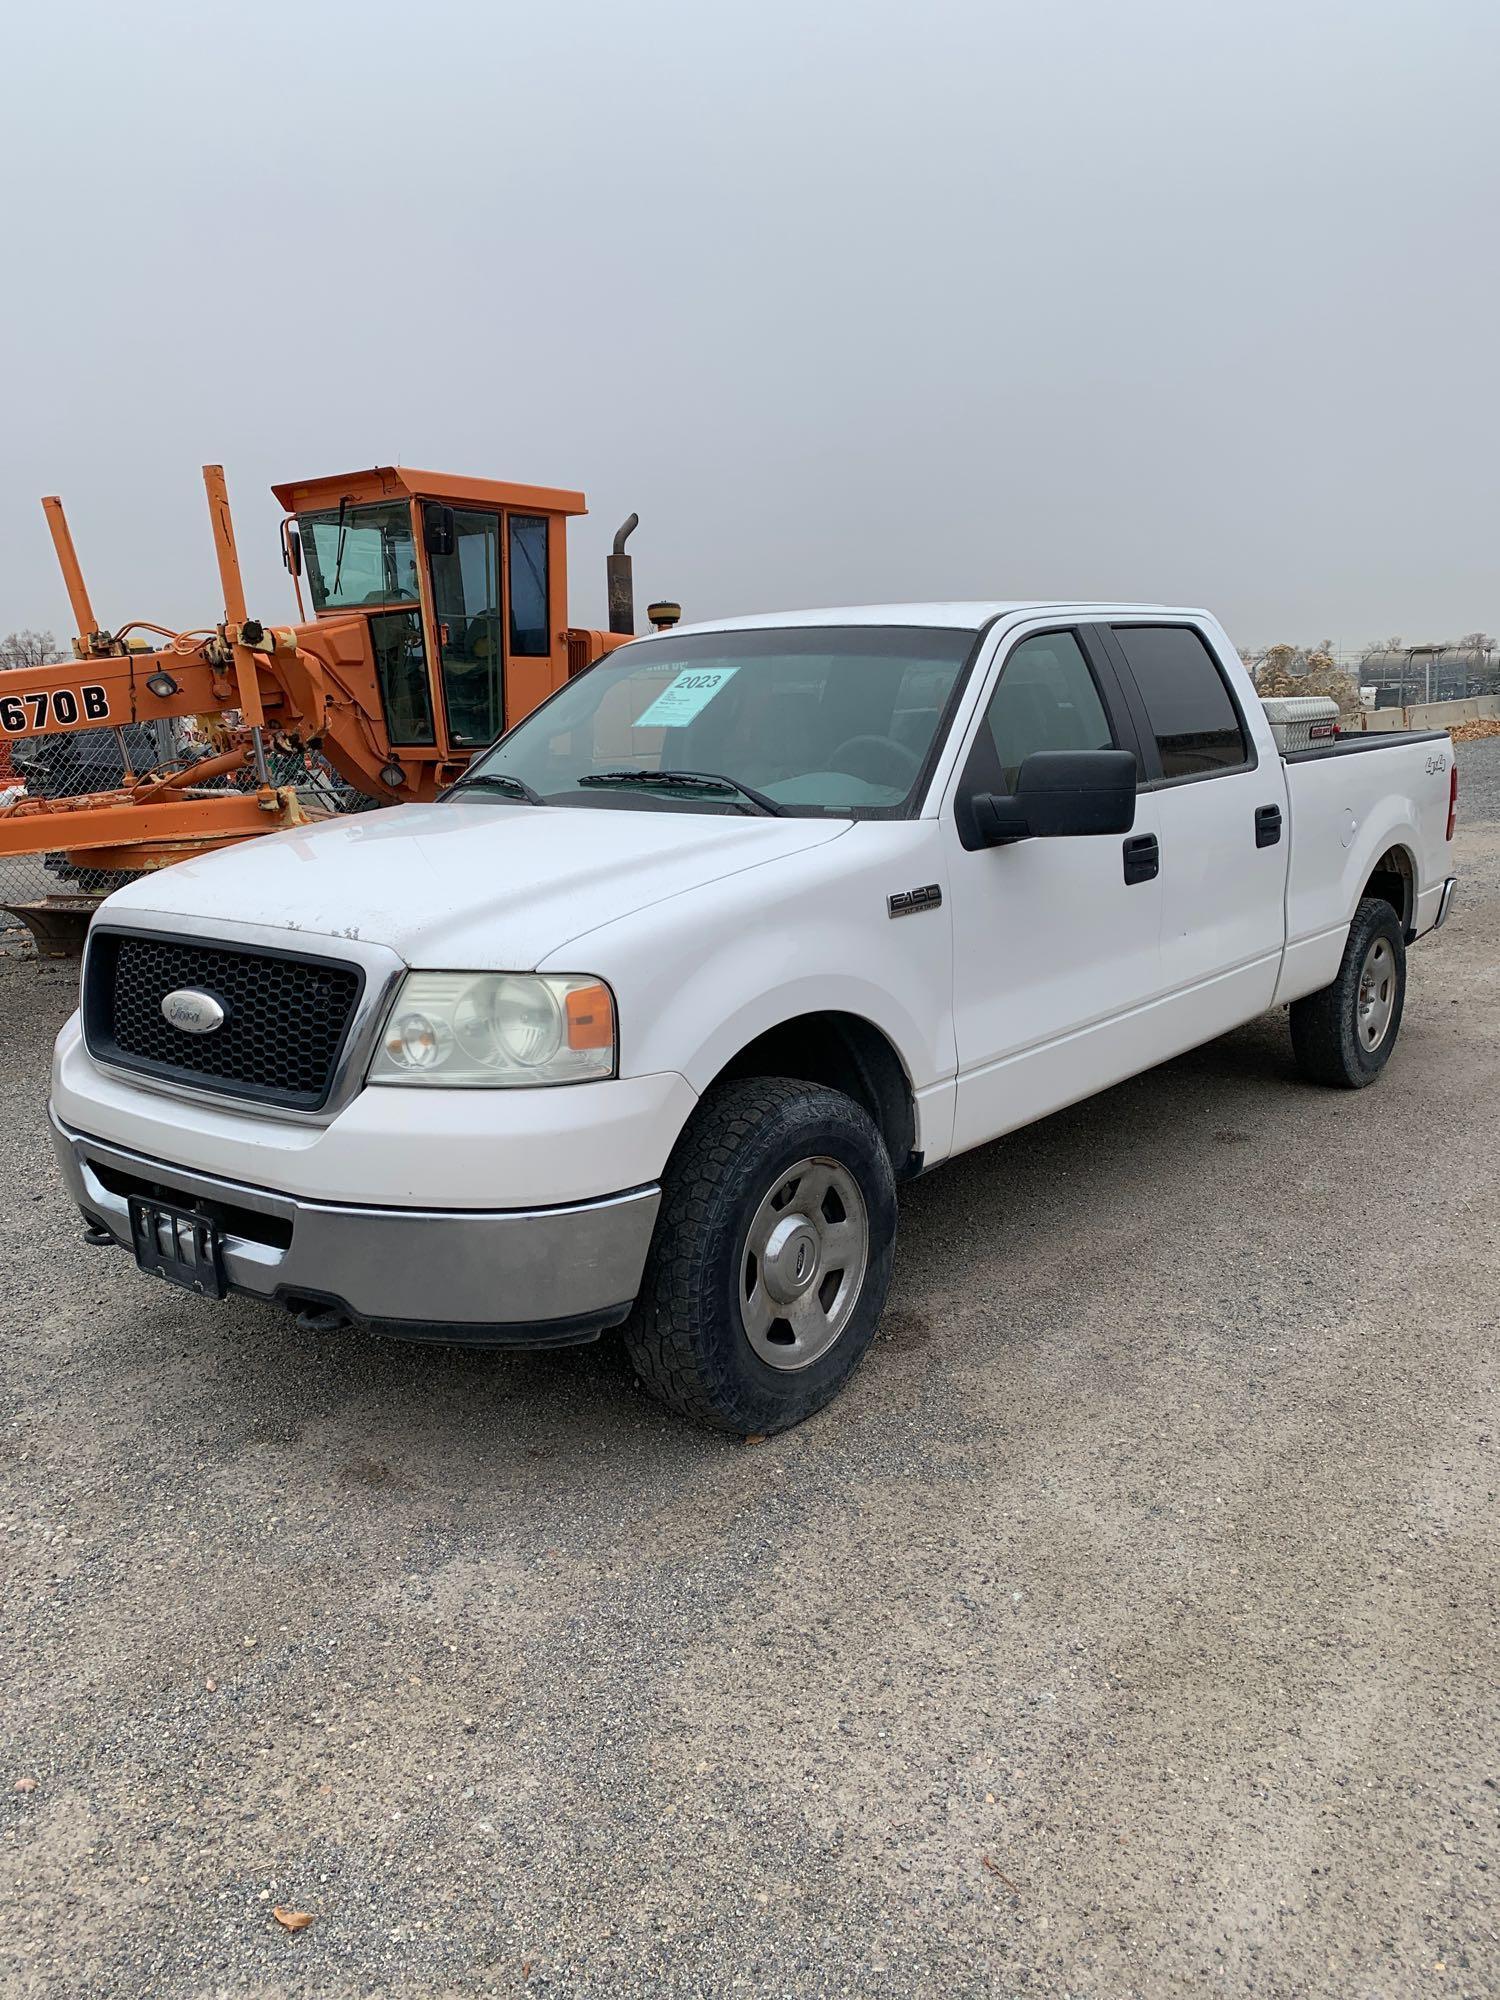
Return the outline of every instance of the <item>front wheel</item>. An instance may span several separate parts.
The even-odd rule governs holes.
[[[1401,1025],[1406,979],[1405,945],[1400,920],[1390,904],[1381,899],[1366,898],[1358,905],[1337,976],[1326,988],[1292,1003],[1289,1012],[1294,1055],[1302,1071],[1312,1080],[1337,1087],[1360,1088],[1376,1080],[1392,1053]]]
[[[631,1356],[645,1385],[661,1402],[711,1427],[743,1435],[768,1434],[797,1424],[832,1399],[872,1340],[888,1288],[896,1229],[895,1178],[883,1141],[869,1116],[847,1096],[823,1086],[781,1078],[750,1078],[723,1084],[708,1093],[685,1132],[664,1176],[662,1205],[640,1296],[624,1333]]]

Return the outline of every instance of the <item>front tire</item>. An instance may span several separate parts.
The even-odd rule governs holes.
[[[829,1401],[852,1372],[873,1338],[888,1288],[896,1229],[895,1175],[878,1129],[860,1106],[832,1088],[783,1078],[748,1078],[719,1085],[706,1095],[674,1152],[663,1180],[663,1199],[640,1296],[624,1331],[628,1349],[644,1385],[659,1401],[706,1426],[744,1436],[769,1434],[796,1425]]]
[[[1400,919],[1384,899],[1366,898],[1358,905],[1337,976],[1325,989],[1292,1003],[1289,1012],[1294,1055],[1303,1073],[1313,1081],[1337,1088],[1363,1088],[1377,1079],[1393,1051],[1403,1017],[1406,976],[1405,944]]]

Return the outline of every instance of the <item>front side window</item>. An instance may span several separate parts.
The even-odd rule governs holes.
[[[720,812],[755,809],[731,787],[750,786],[788,813],[891,817],[912,808],[932,745],[976,636],[971,629],[849,627],[770,630],[667,636],[624,646],[581,675],[501,740],[469,775],[508,774],[551,803]],[[703,774],[730,781],[728,788],[674,787],[654,774]]]
[[[510,617],[510,652],[523,656],[548,655],[551,650],[548,593],[548,521],[546,517],[509,516]]]
[[[418,596],[416,558],[410,508],[406,501],[345,507],[342,525],[337,510],[299,515],[298,524],[315,614],[340,608],[415,602]]]
[[[499,517],[495,514],[454,509],[454,546],[451,555],[431,557],[434,616],[437,627],[450,741],[460,747],[477,747],[493,742],[504,725],[499,558]]]
[[[1250,759],[1240,720],[1220,670],[1198,632],[1187,626],[1119,626],[1111,628],[1139,689],[1156,742],[1165,779],[1199,776],[1244,767]]]
[[[965,789],[1013,794],[1021,764],[1034,751],[1089,751],[1117,747],[1101,696],[1075,636],[1069,631],[1055,631],[1023,639],[1008,656],[973,745]]]

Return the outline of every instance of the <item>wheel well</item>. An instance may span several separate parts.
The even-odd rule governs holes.
[[[918,1171],[921,1160],[915,1153],[916,1124],[912,1089],[899,1056],[882,1031],[862,1017],[829,1010],[795,1017],[759,1035],[724,1066],[714,1081],[760,1076],[778,1076],[824,1084],[849,1096],[867,1111],[880,1130],[898,1179]]]
[[[1400,846],[1387,850],[1377,862],[1362,892],[1362,898],[1377,898],[1387,901],[1395,912],[1409,941],[1415,914],[1415,874],[1410,854]]]

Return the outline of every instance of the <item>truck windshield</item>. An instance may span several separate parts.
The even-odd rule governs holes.
[[[346,507],[341,525],[338,510],[298,515],[298,524],[315,614],[330,609],[416,602],[418,596],[416,562],[410,507],[405,501]]]
[[[942,718],[977,635],[972,629],[828,627],[662,636],[621,648],[571,683],[497,743],[469,775],[509,774],[550,804],[719,813],[756,811],[755,793],[787,814],[896,817],[911,808]],[[478,783],[459,797],[499,797],[495,789]],[[680,787],[663,780],[672,771],[685,774]],[[700,781],[704,773],[724,781],[715,787]]]

